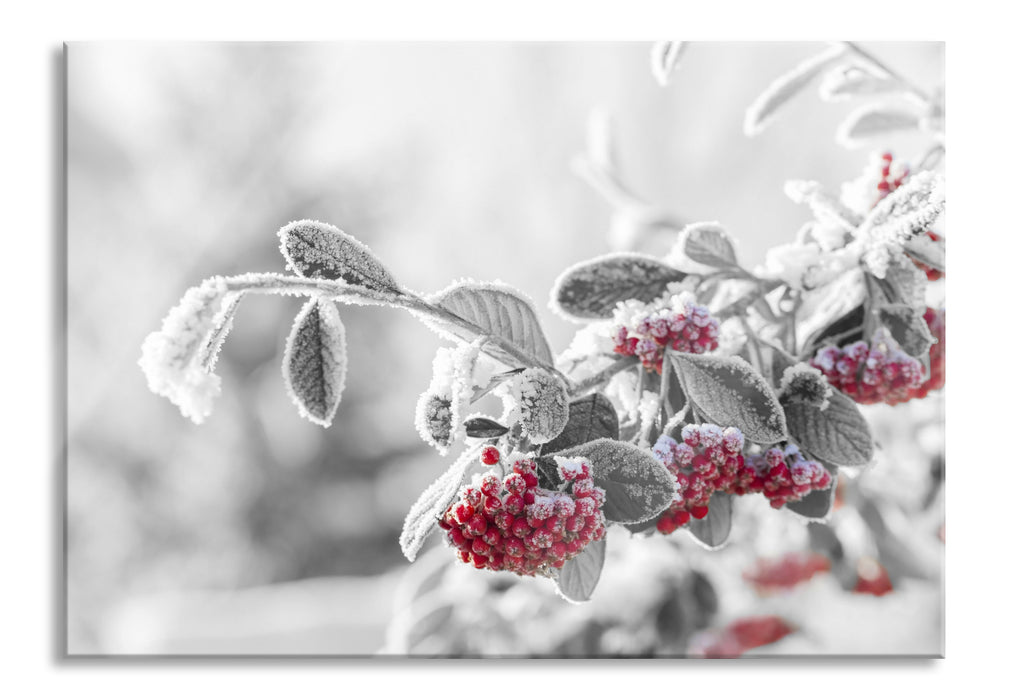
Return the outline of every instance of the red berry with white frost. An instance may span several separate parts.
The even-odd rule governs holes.
[[[910,396],[914,398],[922,398],[931,391],[943,388],[945,381],[945,309],[927,308],[924,317],[930,331],[937,341],[929,348],[929,360],[930,364],[929,377],[916,389],[910,391]]]
[[[871,344],[861,340],[842,347],[828,346],[820,349],[808,364],[824,373],[828,382],[859,403],[870,404],[884,402],[892,406],[907,401],[916,396],[916,392],[925,382],[924,368],[920,362],[903,351],[883,328],[874,333]]]
[[[692,294],[688,292],[682,292],[667,302],[647,305],[637,301],[621,302],[614,314],[617,325],[613,329],[614,352],[623,355],[640,357],[643,367],[660,374],[665,347],[682,352],[698,354],[711,351],[718,348],[719,321],[710,314],[707,308],[696,303]]]
[[[473,478],[475,486],[462,489],[458,501],[447,508],[439,523],[446,532],[446,542],[458,550],[459,560],[480,569],[508,571],[521,575],[546,575],[575,556],[591,542],[601,539],[605,534],[605,524],[601,510],[606,494],[593,484],[591,465],[587,461],[558,458],[559,473],[572,491],[555,491],[540,487],[536,463],[530,459],[518,459],[513,462],[512,472],[503,479],[491,471]]]

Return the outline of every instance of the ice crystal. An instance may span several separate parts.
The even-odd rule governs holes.
[[[147,336],[143,344],[139,363],[146,376],[151,391],[167,398],[179,407],[182,414],[199,425],[210,414],[213,401],[220,393],[220,377],[210,370],[221,332],[231,321],[231,307],[227,285],[222,277],[213,277],[188,290],[179,303],[171,309],[163,321],[161,329]]]

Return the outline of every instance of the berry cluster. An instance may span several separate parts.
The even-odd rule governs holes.
[[[893,155],[888,152],[881,155],[880,172],[880,178],[877,184],[877,188],[878,194],[877,203],[902,185],[909,174],[909,168],[905,163],[895,169],[893,166]]]
[[[907,354],[881,329],[874,336],[871,346],[864,341],[860,340],[843,347],[829,346],[821,348],[809,364],[823,372],[829,383],[849,396],[858,403],[871,404],[882,402],[893,405],[908,401],[916,396],[916,392],[924,382],[924,369],[921,363]]]
[[[560,568],[589,544],[605,536],[605,523],[601,510],[606,494],[594,485],[590,463],[580,460],[557,459],[559,474],[565,485],[570,485],[570,493],[540,488],[536,462],[531,459],[519,458],[514,461],[512,472],[502,479],[494,470],[475,476],[472,484],[461,490],[458,500],[447,509],[438,524],[446,531],[447,542],[458,550],[458,559],[479,569],[487,568],[496,571],[508,571],[521,575],[547,575],[552,568]],[[498,449],[491,447],[484,450],[482,461],[486,464],[496,464],[499,458]]]
[[[688,649],[688,656],[704,658],[737,658],[749,650],[776,642],[797,630],[792,624],[777,616],[768,615],[743,618],[737,620],[722,630],[702,632],[692,639]]]
[[[930,369],[929,378],[919,387],[909,392],[912,398],[922,398],[931,391],[941,389],[945,383],[945,309],[936,309],[929,307],[923,315],[930,331],[937,341],[929,348]]]
[[[831,561],[823,555],[815,552],[790,552],[774,560],[759,559],[752,567],[743,572],[743,579],[761,593],[767,593],[790,589],[813,578],[817,573],[831,571]]]
[[[656,309],[644,307],[625,306],[618,311],[618,321],[626,321],[616,327],[612,334],[616,353],[627,356],[637,355],[646,369],[660,373],[666,346],[676,351],[699,354],[717,349],[718,341],[719,321],[710,314],[707,308],[696,303],[688,293],[673,298],[672,305]],[[621,312],[632,311],[621,320]]]
[[[653,455],[665,465],[676,478],[679,486],[679,493],[670,506],[659,518],[656,527],[660,533],[669,534],[689,522],[691,518],[702,519],[707,515],[710,498],[715,490],[728,490],[736,482],[738,470],[745,464],[741,452],[744,442],[741,432],[733,427],[723,429],[713,424],[691,425],[683,427],[681,443],[668,436],[662,435],[653,448]]]
[[[787,503],[800,500],[813,490],[824,490],[829,488],[832,482],[832,476],[821,463],[805,459],[795,444],[788,444],[783,448],[771,447],[763,453],[747,457],[743,466],[739,471],[737,482],[730,492],[739,495],[751,493],[763,493],[773,508],[780,509]]]
[[[741,453],[744,442],[741,432],[734,427],[724,428],[710,424],[691,424],[682,429],[682,443],[668,436],[661,436],[653,448],[653,455],[665,465],[678,481],[679,493],[670,506],[658,519],[655,529],[664,534],[669,534],[694,519],[702,519],[708,514],[708,505],[713,493],[718,490],[737,495],[764,493],[773,508],[780,508],[789,502],[799,500],[811,491],[829,488],[833,477],[820,463],[804,459],[796,446],[790,443],[784,449],[772,448],[761,454],[744,457]]]

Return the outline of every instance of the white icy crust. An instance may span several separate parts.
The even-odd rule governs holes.
[[[582,457],[572,457],[558,456],[553,458],[558,467],[558,472],[562,480],[567,481],[573,481],[579,476],[583,465],[587,465],[589,469],[589,475],[593,477],[592,470],[592,464],[586,459]]]
[[[793,242],[770,248],[767,252],[764,263],[755,267],[754,272],[757,276],[769,279],[781,279],[794,288],[803,288],[803,279],[807,271],[821,261],[823,256],[823,251],[818,243],[801,243]]]
[[[879,197],[878,184],[881,178],[881,172],[884,162],[882,152],[876,151],[869,155],[867,164],[859,176],[842,184],[840,188],[840,199],[843,204],[863,217],[868,215]],[[907,161],[894,159],[890,166],[891,177],[896,177],[902,174],[906,177],[910,171],[910,165]]]
[[[480,281],[470,278],[461,278],[454,281],[444,289],[427,296],[425,300],[430,303],[436,304],[454,291],[461,288],[488,291],[497,291],[507,293],[526,303],[536,314],[536,308],[535,304],[530,296],[518,289],[500,280],[496,280],[492,282]]]
[[[198,286],[189,289],[178,304],[172,308],[163,320],[161,329],[147,336],[143,344],[139,364],[146,377],[151,391],[167,398],[179,407],[182,414],[199,425],[211,412],[213,400],[220,395],[221,385],[220,377],[207,369],[207,363],[213,359],[206,354],[216,349],[209,347],[215,328],[229,322],[228,288],[222,277],[212,277]]]
[[[541,444],[556,438],[566,425],[568,418],[568,397],[564,386],[552,372],[541,368],[528,368],[511,382],[513,396],[516,402],[520,422],[533,444]]]
[[[805,394],[823,394],[823,399],[818,407],[822,411],[826,411],[830,404],[829,398],[833,394],[834,390],[823,373],[804,362],[787,367],[783,374],[779,393],[783,394],[792,390],[795,382],[800,383],[795,388]]]
[[[415,417],[415,426],[422,438],[444,455],[455,441],[464,435],[463,422],[472,401],[474,386],[479,387],[485,386],[494,372],[494,364],[482,356],[480,350],[486,340],[482,338],[469,343],[462,343],[453,348],[439,347],[433,361],[433,372],[431,384],[418,400]],[[444,408],[433,410],[435,400],[440,404],[449,404]]]

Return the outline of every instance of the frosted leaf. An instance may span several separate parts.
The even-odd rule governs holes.
[[[424,491],[411,508],[406,518],[399,541],[402,551],[409,561],[414,561],[421,547],[447,508],[451,504],[466,478],[468,468],[473,465],[483,445],[476,445],[464,451],[456,461]]]
[[[786,438],[785,417],[781,407],[766,380],[750,365],[739,357],[723,357],[682,353],[667,350],[667,358],[672,360],[682,387],[692,405],[713,423],[724,426],[735,426],[751,441],[763,444],[778,442]]]
[[[680,489],[672,473],[649,452],[624,442],[603,438],[562,451],[561,455],[581,458],[592,463],[594,484],[605,491],[606,499],[603,509],[607,521],[617,523],[637,523],[656,516],[668,507]]]
[[[787,396],[782,399],[789,432],[805,451],[820,459],[847,466],[863,466],[871,461],[874,451],[871,430],[856,403],[849,397],[838,391],[834,391],[827,397],[828,405],[825,410],[795,396]]]
[[[872,139],[881,136],[890,136],[896,132],[917,129],[922,115],[905,107],[874,103],[862,106],[851,112],[838,127],[836,139],[839,144],[847,148],[859,148]]]
[[[756,99],[746,111],[744,122],[744,133],[748,136],[753,136],[761,132],[777,114],[781,107],[791,100],[806,87],[814,81],[835,61],[844,54],[845,48],[840,45],[834,45],[803,62],[778,78],[762,93]]]
[[[428,388],[419,398],[416,410],[415,425],[422,438],[444,455],[455,441],[464,434],[463,416],[468,412],[473,396],[473,382],[481,348],[487,338],[480,337],[471,343],[458,345],[454,348],[438,348],[432,364],[432,381]]]
[[[292,270],[304,277],[344,281],[351,285],[397,294],[401,293],[398,284],[365,244],[335,227],[325,223],[309,220],[300,220],[289,224],[279,230],[280,249]]]
[[[834,393],[824,374],[806,363],[796,363],[784,369],[780,380],[779,399],[783,405],[789,401],[799,401],[816,407],[823,411],[827,409],[829,405],[828,397]]]
[[[826,461],[822,461],[822,465],[833,477],[829,489],[815,490],[810,492],[800,500],[786,503],[786,508],[805,519],[817,522],[822,522],[826,521],[834,505],[836,488],[838,483],[837,477],[838,467]]]
[[[344,386],[347,366],[345,331],[335,303],[322,297],[306,303],[295,320],[286,344],[282,366],[282,372],[288,392],[302,416],[326,428],[330,425],[341,398]]]
[[[926,232],[945,209],[945,177],[930,171],[924,171],[917,174],[883,199],[872,211],[860,227],[859,237],[870,250],[880,246],[893,253],[900,252],[909,243]]]
[[[687,526],[687,530],[694,539],[706,549],[715,550],[722,548],[726,543],[731,532],[732,518],[732,497],[724,491],[715,491],[712,495],[708,504],[708,513],[702,520],[692,519]]]
[[[888,305],[879,307],[879,316],[881,323],[885,326],[904,352],[913,357],[919,357],[928,352],[935,339],[930,330],[920,311],[909,306],[897,305]]]
[[[676,67],[688,42],[682,41],[657,41],[652,45],[650,53],[650,63],[652,73],[659,85],[663,87],[668,86],[672,73]]]
[[[560,435],[543,445],[542,454],[550,454],[601,438],[617,439],[619,432],[619,419],[612,403],[602,393],[594,393],[569,403],[569,417],[564,429]]]
[[[840,201],[846,206],[861,217],[867,216],[880,200],[880,191],[879,186],[885,166],[889,173],[887,181],[905,180],[909,177],[910,165],[907,161],[891,158],[888,162],[884,157],[884,153],[878,151],[870,154],[866,165],[858,177],[842,183],[840,190]]]
[[[213,401],[220,393],[220,378],[208,369],[232,318],[236,301],[229,293],[223,277],[213,277],[188,290],[177,305],[171,309],[164,319],[160,330],[147,336],[142,346],[142,354],[138,363],[145,374],[151,391],[167,398],[179,408],[182,414],[199,425],[210,413]]]
[[[509,428],[485,416],[478,415],[469,417],[464,423],[465,432],[467,437],[483,439],[501,437],[509,432]]]
[[[884,292],[886,299],[889,303],[908,306],[924,313],[928,280],[925,272],[916,266],[905,256],[901,255],[891,260],[885,269],[881,279],[877,283]]]
[[[828,284],[806,292],[796,313],[796,339],[800,346],[804,344],[817,333],[833,324],[864,304],[866,296],[866,291],[862,270],[853,268]]]
[[[553,367],[553,360],[551,351],[532,302],[519,291],[500,282],[484,283],[468,280],[463,280],[430,297],[428,301],[457,315],[465,323],[449,325],[441,319],[425,318],[426,322],[437,330],[469,342],[482,335],[487,336],[485,352],[511,367],[527,365]]]
[[[575,603],[585,602],[589,600],[600,578],[605,560],[606,544],[606,537],[590,542],[577,556],[563,564],[555,583],[558,592],[565,600]]]
[[[638,300],[646,303],[664,295],[669,284],[682,281],[686,274],[669,266],[658,259],[644,254],[628,253],[615,253],[602,256],[574,265],[563,272],[556,281],[550,295],[550,307],[565,319],[575,321],[609,318],[618,302],[629,300]]]
[[[826,73],[820,85],[819,95],[826,101],[840,101],[863,96],[871,96],[899,92],[902,88],[899,82],[889,77],[873,72],[867,67],[847,64],[834,67]]]
[[[531,368],[523,372],[512,384],[513,390],[518,406],[520,423],[533,444],[541,444],[557,438],[562,432],[569,418],[568,396],[563,382],[555,373],[539,368]]]
[[[689,225],[680,232],[680,244],[686,256],[698,263],[718,268],[737,267],[737,261],[733,242],[723,227],[716,222],[703,222]]]

